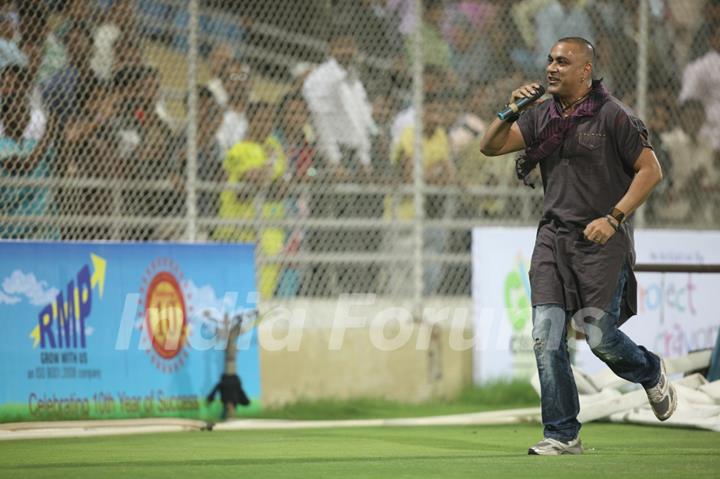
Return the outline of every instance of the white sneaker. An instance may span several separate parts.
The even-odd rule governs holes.
[[[528,455],[552,455],[575,454],[583,454],[583,448],[579,437],[566,443],[552,438],[546,438],[536,444],[528,449]]]
[[[669,381],[667,377],[664,361],[660,357],[661,371],[660,378],[657,384],[651,388],[645,389],[650,404],[655,415],[660,421],[664,421],[670,418],[676,409],[677,405],[677,394],[675,388]]]

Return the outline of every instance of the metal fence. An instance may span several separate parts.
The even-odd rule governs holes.
[[[535,224],[540,212],[541,192],[524,187],[514,177],[512,157],[486,158],[479,151],[479,137],[514,87],[543,77],[543,64],[553,42],[561,36],[582,35],[594,42],[598,52],[597,71],[615,95],[634,107],[647,124],[667,177],[638,216],[644,226],[718,227],[720,124],[720,2],[713,0],[534,0],[512,1],[482,0],[291,0],[242,1],[204,0],[18,0],[0,2],[0,115],[0,236],[5,239],[251,241],[258,244],[258,279],[262,297],[327,296],[357,292],[418,298],[430,295],[470,295],[470,228],[483,224]]]

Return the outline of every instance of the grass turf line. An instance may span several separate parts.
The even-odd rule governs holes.
[[[22,477],[125,478],[129,477],[178,478],[236,477],[240,474],[255,478],[347,477],[352,478],[482,477],[499,478],[602,478],[611,477],[694,478],[717,477],[720,466],[720,434],[705,431],[610,424],[589,424],[582,429],[582,438],[588,452],[581,456],[546,457],[526,456],[527,447],[540,439],[541,427],[535,425],[472,427],[355,428],[351,429],[211,432],[178,433],[72,439],[12,441],[0,444],[0,477]]]

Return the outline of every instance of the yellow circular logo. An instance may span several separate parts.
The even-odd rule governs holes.
[[[147,288],[147,292],[145,300],[145,320],[147,331],[155,351],[164,359],[172,359],[181,351],[187,339],[187,317],[184,296],[177,279],[170,273],[162,270],[155,275]]]

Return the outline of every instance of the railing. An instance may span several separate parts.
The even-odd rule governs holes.
[[[654,263],[639,263],[633,268],[635,272],[675,273],[699,273],[703,274],[712,273],[720,273],[720,264],[696,264],[680,263],[676,264]]]

